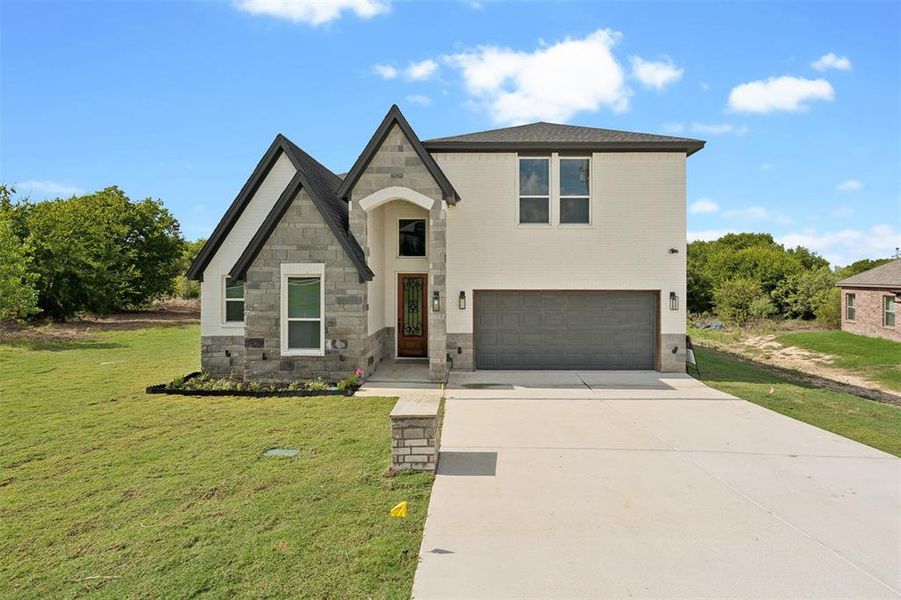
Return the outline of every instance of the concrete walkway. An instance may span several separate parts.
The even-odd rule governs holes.
[[[713,390],[683,375],[663,375],[653,372],[481,372],[452,374],[448,388],[441,454],[414,585],[414,598],[760,598],[874,598],[901,597],[901,461],[889,455]]]

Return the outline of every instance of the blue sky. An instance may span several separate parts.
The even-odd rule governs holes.
[[[338,173],[348,169],[391,104],[398,103],[422,139],[538,120],[697,137],[708,140],[708,147],[688,160],[689,237],[707,239],[728,231],[767,231],[788,244],[806,244],[836,263],[891,254],[901,238],[901,3],[782,3],[392,2],[385,0],[340,0],[336,3],[266,0],[229,2],[0,2],[0,179],[35,200],[119,185],[133,198],[158,197],[178,216],[189,239],[208,235],[274,137],[280,131]]]

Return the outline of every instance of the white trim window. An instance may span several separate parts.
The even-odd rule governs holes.
[[[223,321],[227,324],[240,324],[244,322],[244,309],[245,305],[244,292],[244,281],[240,280],[232,281],[230,277],[226,276],[223,279],[223,297],[224,301],[223,312]]]
[[[896,302],[894,296],[883,296],[883,326],[888,327],[894,327],[896,322],[895,315]]]
[[[854,321],[856,318],[856,294],[852,293],[846,293],[846,320],[850,321]]]
[[[518,223],[525,225],[547,225],[551,223],[550,183],[550,157],[530,156],[519,156],[518,161]]]
[[[321,356],[325,354],[324,308],[325,300],[324,265],[320,263],[286,263],[281,265],[281,309],[280,313],[281,333],[281,355],[286,356]]]
[[[589,157],[561,157],[559,159],[559,224],[564,225],[586,225],[591,223],[590,192],[590,169],[591,161]]]

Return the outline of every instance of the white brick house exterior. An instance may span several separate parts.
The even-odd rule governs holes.
[[[684,370],[686,207],[686,157],[704,147],[698,140],[542,123],[421,142],[397,108],[393,106],[353,168],[342,180],[280,135],[205,246],[188,275],[202,281],[202,354],[204,370],[252,379],[287,379],[314,374],[333,379],[360,366],[368,375],[383,359],[402,355],[427,357],[433,378],[443,379],[447,368],[654,368],[665,371]],[[280,262],[321,277],[262,275],[284,272]],[[226,300],[226,277],[232,284]]]

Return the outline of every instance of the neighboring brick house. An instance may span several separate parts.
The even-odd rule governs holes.
[[[901,342],[901,328],[898,323],[898,307],[901,302],[901,259],[898,259],[837,282],[842,291],[842,314],[841,327],[843,331],[873,337],[879,337]]]
[[[385,358],[427,358],[433,379],[442,379],[448,369],[685,369],[685,158],[705,146],[700,140],[575,126],[538,123],[421,142],[398,108],[393,106],[346,177],[339,177],[279,134],[202,249],[187,275],[202,282],[201,356],[204,372],[275,382],[320,375],[332,381],[359,368],[369,376]]]

